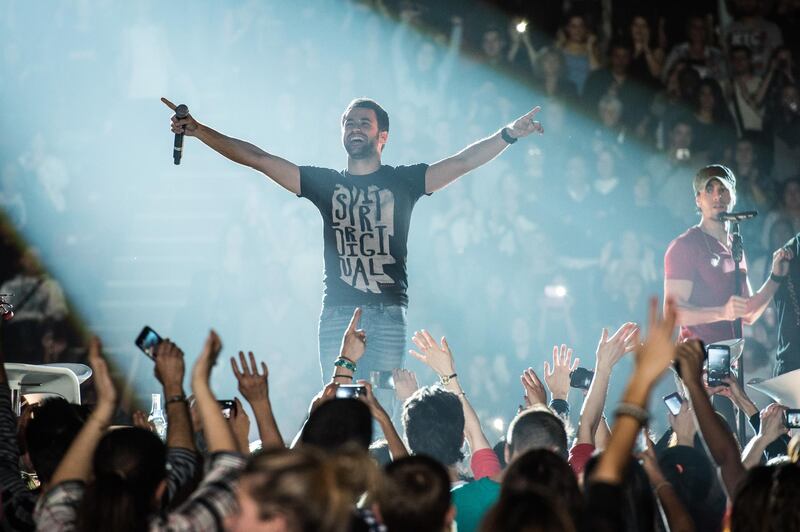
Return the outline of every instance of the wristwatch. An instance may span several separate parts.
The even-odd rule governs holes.
[[[452,375],[446,376],[440,376],[440,380],[443,385],[445,385],[445,386],[449,384],[451,380],[457,377],[457,373],[453,373]]]

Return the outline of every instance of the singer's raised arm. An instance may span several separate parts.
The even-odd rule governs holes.
[[[171,120],[171,130],[175,133],[182,133],[189,136],[194,136],[219,153],[233,161],[260,171],[276,183],[294,194],[300,194],[300,172],[298,166],[286,160],[271,154],[248,142],[225,135],[197,121],[190,114],[185,118],[179,119],[174,115]],[[161,98],[162,102],[175,112],[176,106],[165,98]]]
[[[748,300],[745,314],[743,318],[744,323],[749,324],[753,323],[758,320],[772,299],[780,285],[781,279],[788,274],[789,268],[789,261],[793,259],[793,252],[786,248],[780,248],[773,253],[772,267],[770,275],[764,282],[757,292]]]
[[[536,115],[541,109],[538,105],[529,112],[494,134],[478,141],[465,148],[456,154],[433,164],[426,170],[426,193],[432,193],[446,186],[465,174],[492,160],[518,139],[529,135],[535,132],[543,135],[544,129],[541,123],[535,120]]]

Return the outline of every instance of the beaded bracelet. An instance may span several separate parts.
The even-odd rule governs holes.
[[[353,372],[356,372],[357,368],[356,364],[344,358],[340,357],[341,358],[337,358],[333,365],[336,367],[342,367],[347,369]]]
[[[632,417],[638,421],[642,425],[646,425],[649,419],[649,414],[647,410],[635,404],[620,402],[618,405],[614,413],[615,417],[622,416],[627,416]]]

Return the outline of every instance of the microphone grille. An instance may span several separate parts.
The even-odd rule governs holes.
[[[184,104],[181,104],[176,107],[175,112],[176,116],[180,119],[185,118],[188,116],[189,112],[188,106]]]

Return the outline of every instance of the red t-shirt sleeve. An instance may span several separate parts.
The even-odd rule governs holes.
[[[484,448],[473,453],[471,459],[471,467],[475,480],[495,475],[501,471],[501,466],[499,460],[494,452],[492,448]]]
[[[688,244],[683,237],[672,242],[667,249],[664,259],[664,263],[665,279],[688,280],[692,281],[697,270],[695,263],[697,256],[697,250]]]
[[[580,443],[573,445],[569,452],[568,462],[576,476],[581,474],[584,470],[587,462],[588,462],[595,450],[595,446],[588,443]]]

